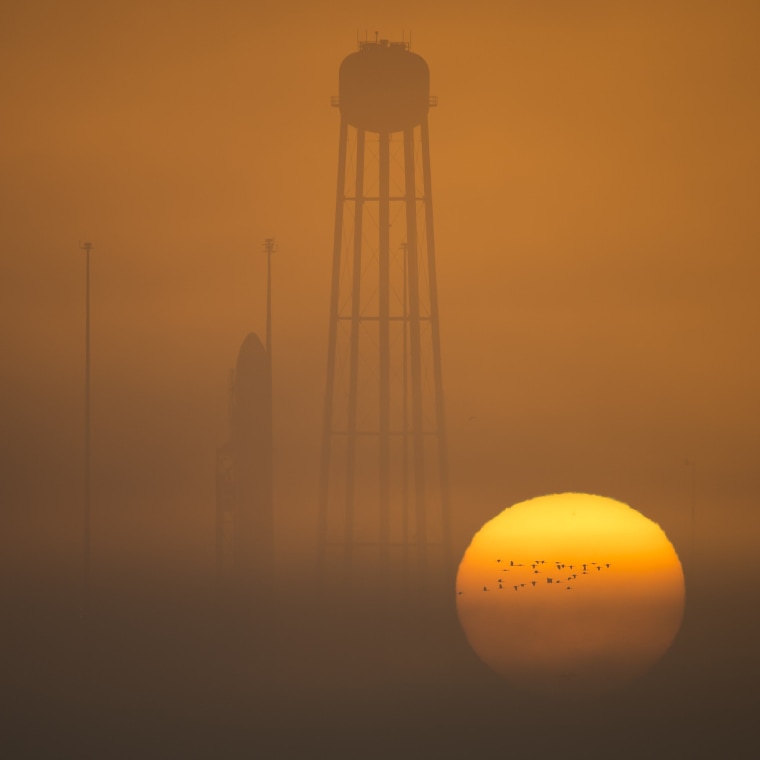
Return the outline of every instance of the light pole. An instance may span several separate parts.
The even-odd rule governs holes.
[[[85,335],[85,456],[84,479],[84,524],[83,547],[83,572],[84,604],[85,610],[89,609],[90,599],[90,528],[91,440],[90,411],[90,253],[93,246],[91,242],[80,243],[80,248],[86,252]]]
[[[266,333],[266,347],[271,367],[271,255],[277,251],[277,247],[274,238],[266,238],[263,245],[265,253],[267,254],[267,292]]]

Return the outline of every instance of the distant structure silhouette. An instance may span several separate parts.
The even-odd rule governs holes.
[[[689,538],[689,546],[688,551],[689,561],[695,564],[696,550],[696,480],[695,463],[694,459],[687,459],[685,463],[690,470],[690,515]]]
[[[219,580],[226,590],[254,600],[268,597],[272,592],[274,576],[273,436],[271,336],[271,255],[276,250],[274,239],[268,237],[263,244],[267,258],[267,285],[266,348],[255,333],[248,333],[241,346],[235,370],[230,372],[229,441],[217,449],[216,486],[216,554]]]
[[[345,57],[339,71],[339,96],[331,101],[340,111],[338,169],[319,502],[318,535],[319,565],[323,579],[340,579],[350,588],[358,578],[373,575],[381,588],[392,582],[423,588],[449,570],[451,547],[447,458],[431,184],[428,109],[437,103],[429,94],[429,69],[423,58],[411,52],[409,43],[376,39],[359,43],[359,50]]]
[[[85,446],[83,530],[83,607],[86,611],[90,605],[91,523],[91,393],[90,318],[90,254],[93,247],[91,242],[79,243],[79,248],[85,251],[86,264],[85,295],[85,409],[84,442]]]

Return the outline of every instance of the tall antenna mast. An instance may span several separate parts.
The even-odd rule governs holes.
[[[83,568],[84,608],[88,610],[90,602],[90,511],[91,487],[91,435],[90,412],[90,253],[93,246],[91,242],[80,243],[79,247],[86,252],[85,337],[85,454],[84,483],[85,492],[84,501]]]
[[[277,251],[277,247],[274,238],[266,238],[263,245],[267,258],[267,294],[266,327],[266,349],[269,357],[270,367],[271,369],[271,255]]]
[[[276,243],[274,238],[266,238],[263,245],[265,253],[267,254],[267,295],[266,318],[266,347],[268,370],[268,376],[267,381],[269,386],[270,404],[270,419],[269,421],[271,434],[273,437],[273,422],[272,399],[273,375],[272,366],[272,326],[271,303],[271,255],[277,251]]]
[[[690,559],[696,568],[695,535],[696,495],[696,486],[695,463],[693,459],[687,460],[691,470],[691,480],[690,489],[691,493],[690,518]]]

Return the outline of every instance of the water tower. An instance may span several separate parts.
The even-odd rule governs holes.
[[[359,50],[345,57],[339,71],[339,96],[332,101],[340,113],[339,151],[319,505],[318,544],[323,583],[345,587],[426,589],[451,573],[448,477],[432,203],[428,110],[436,103],[429,93],[429,69],[424,59],[410,50],[409,42],[359,42]]]

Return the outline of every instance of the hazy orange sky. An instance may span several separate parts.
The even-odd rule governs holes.
[[[508,504],[558,490],[600,493],[626,502],[662,525],[689,567],[690,460],[696,461],[697,553],[750,556],[760,525],[757,515],[760,363],[756,346],[760,317],[758,243],[760,101],[758,94],[760,7],[754,2],[388,2],[381,13],[369,2],[10,2],[0,8],[0,254],[2,440],[3,564],[31,568],[38,558],[75,563],[81,534],[83,390],[84,260],[77,241],[92,239],[93,527],[95,561],[212,569],[215,448],[226,439],[227,375],[246,332],[264,330],[264,237],[276,236],[280,248],[274,262],[275,481],[282,562],[314,544],[338,139],[338,111],[330,107],[341,59],[355,50],[357,29],[393,39],[412,30],[412,46],[430,65],[432,91],[440,100],[430,119],[445,394],[449,424],[455,546],[462,551],[477,528]]]

